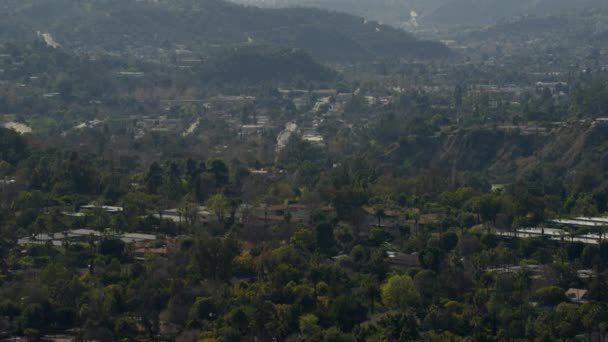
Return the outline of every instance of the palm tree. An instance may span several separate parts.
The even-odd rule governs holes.
[[[513,233],[514,238],[517,239],[517,235],[519,227],[519,221],[515,220],[514,221],[512,225]]]
[[[246,226],[247,222],[253,214],[252,206],[244,204],[246,205],[242,205],[240,209],[241,213],[241,222],[243,226]]]
[[[376,300],[381,296],[380,288],[376,278],[372,276],[365,280],[365,282],[363,290],[366,298],[370,301],[370,311],[372,315],[375,313],[375,306]]]
[[[599,227],[599,241],[600,245],[602,243],[605,231],[605,226],[603,225]]]
[[[386,217],[386,214],[384,208],[377,208],[375,209],[375,213],[374,215],[378,221],[378,226],[380,229],[382,219]]]
[[[418,236],[419,230],[419,225],[420,213],[418,209],[414,208],[412,209],[408,209],[407,213],[407,217],[414,220],[415,224],[415,232],[416,236]]]

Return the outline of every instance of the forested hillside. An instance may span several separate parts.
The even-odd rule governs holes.
[[[502,39],[510,41],[525,41],[531,38],[540,39],[550,41],[552,37],[559,35],[561,39],[554,44],[569,44],[600,43],[605,37],[608,30],[608,11],[604,10],[596,11],[588,10],[581,13],[543,16],[531,16],[508,20],[471,31],[470,36],[474,39]],[[597,47],[602,48],[603,44]]]
[[[376,20],[396,27],[400,27],[405,25],[412,20],[412,11],[422,17],[431,13],[448,0],[377,0],[373,1],[365,0],[233,0],[233,2],[262,7],[311,7],[322,8],[356,15],[364,17],[370,20]]]
[[[566,0],[445,0],[470,6],[445,8],[446,24],[458,25],[470,15],[484,27],[417,30],[418,35],[441,37],[445,45],[416,39],[406,32],[358,17],[317,9],[259,9],[213,0],[0,0],[0,340],[30,341],[321,342],[439,342],[608,341],[608,54],[606,13],[591,7],[567,14],[555,13],[570,8]],[[353,13],[372,5],[353,0]],[[522,7],[530,14],[512,17]]]
[[[4,41],[32,37],[36,31],[49,32],[62,46],[78,50],[105,50],[124,53],[130,51],[141,53],[147,49],[174,47],[180,45],[200,51],[210,51],[220,46],[238,46],[247,44],[284,46],[304,49],[320,60],[327,61],[353,61],[392,57],[441,57],[449,55],[449,50],[441,44],[417,40],[403,31],[374,23],[365,23],[362,18],[312,9],[288,9],[270,10],[250,8],[215,0],[193,1],[108,1],[94,0],[88,1],[58,0],[25,1],[7,0],[2,6],[0,14],[0,26],[5,27],[0,36]]]
[[[446,2],[425,19],[434,25],[443,26],[468,26],[487,25],[502,20],[508,20],[516,17],[527,16],[538,16],[555,15],[576,12],[593,8],[598,8],[606,6],[605,2],[600,0],[579,0],[575,1],[565,0],[513,0],[509,1],[491,0],[452,0]]]
[[[409,29],[430,29],[440,27],[468,26],[489,25],[501,20],[509,20],[524,16],[535,16],[558,15],[599,8],[607,6],[603,0],[579,0],[575,1],[563,0],[513,0],[509,1],[491,0],[429,0],[425,1],[415,0],[384,0],[372,1],[350,0],[233,0],[237,2],[256,6],[273,7],[312,7],[328,9],[362,16],[371,20],[377,20],[396,27],[405,27]],[[415,12],[414,18],[411,11]]]

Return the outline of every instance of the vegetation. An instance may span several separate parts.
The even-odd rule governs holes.
[[[309,9],[262,10],[216,1],[5,1],[1,3],[0,36],[12,40],[0,46],[0,214],[0,324],[1,336],[45,340],[61,334],[77,340],[126,341],[503,341],[606,340],[608,317],[606,215],[608,208],[608,81],[606,48],[599,44],[602,12],[568,14],[572,24],[554,32],[557,17],[521,18],[521,27],[509,22],[458,34],[457,53],[441,61],[425,58],[446,52],[441,45],[419,41],[404,32],[350,16]],[[583,40],[571,38],[588,30],[591,20],[599,31]],[[26,34],[34,27],[42,27],[54,37]],[[555,38],[565,30],[572,34],[563,40]]]
[[[133,50],[143,55],[152,48],[174,49],[180,45],[199,52],[212,52],[216,46],[237,47],[249,43],[286,46],[306,50],[319,59],[326,61],[349,62],[399,56],[422,57],[443,57],[449,55],[449,49],[438,43],[418,40],[403,31],[375,23],[365,24],[361,18],[313,9],[294,9],[266,10],[230,4],[220,0],[191,1],[185,0],[157,1],[88,1],[62,0],[20,1],[8,0],[0,7],[3,23],[11,29],[3,31],[4,41],[20,37],[31,37],[31,33],[42,29],[53,34],[61,45],[78,50],[104,50],[117,52]]]

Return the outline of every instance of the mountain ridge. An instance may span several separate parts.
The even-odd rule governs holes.
[[[220,47],[239,46],[249,44],[274,45],[307,50],[317,59],[327,62],[352,62],[398,57],[430,58],[450,56],[450,50],[439,43],[419,40],[404,31],[349,15],[315,9],[261,9],[239,5],[217,0],[193,1],[111,1],[91,0],[87,1],[63,0],[18,1],[8,0],[0,10],[0,27],[6,27],[22,39],[36,31],[49,31],[64,46],[75,49],[101,48],[110,51],[123,51],[130,48],[148,46],[154,48],[179,45],[184,45],[196,50],[207,51]],[[9,41],[15,34],[0,34],[0,40]]]
[[[371,20],[376,20],[397,27],[403,27],[414,30],[421,28],[426,29],[433,27],[476,26],[492,24],[501,20],[509,20],[516,17],[531,15],[554,15],[606,6],[605,1],[597,0],[579,0],[575,2],[567,0],[513,0],[509,1],[495,0],[378,0],[374,1],[352,0],[232,0],[232,1],[249,5],[267,7],[289,7],[300,6],[321,8],[348,13],[361,16]]]

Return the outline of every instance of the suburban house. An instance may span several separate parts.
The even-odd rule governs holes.
[[[118,239],[128,244],[132,244],[142,242],[156,241],[157,239],[156,235],[137,233],[119,233],[111,231],[102,232],[90,229],[74,229],[56,233],[40,234],[36,234],[24,237],[18,239],[17,243],[21,246],[42,245],[46,245],[50,244],[54,247],[62,247],[67,244],[83,244],[100,240],[106,237]]]
[[[585,289],[571,288],[565,292],[565,295],[571,303],[578,304],[583,304],[588,302],[585,298],[588,292],[589,291]]]
[[[402,271],[407,270],[411,268],[417,268],[421,266],[419,259],[418,253],[407,254],[393,251],[388,251],[387,256],[384,260],[391,270]]]
[[[119,213],[123,211],[123,207],[118,206],[98,205],[94,204],[90,204],[88,205],[84,205],[79,208],[83,211],[102,210],[108,213]]]

